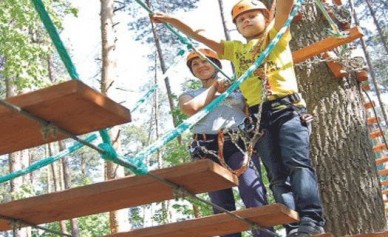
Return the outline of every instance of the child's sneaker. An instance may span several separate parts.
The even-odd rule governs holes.
[[[321,234],[325,233],[324,229],[320,226],[318,226],[312,223],[303,223],[297,228],[292,230],[288,233],[287,237],[307,237]]]

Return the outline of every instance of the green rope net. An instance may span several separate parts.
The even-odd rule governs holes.
[[[59,54],[66,67],[68,72],[72,79],[79,79],[78,73],[77,73],[74,65],[70,57],[65,48],[56,28],[53,23],[48,13],[47,12],[43,3],[41,0],[32,0],[32,2],[51,39]],[[147,169],[143,169],[146,167],[143,163],[139,168],[132,164],[130,160],[124,160],[117,156],[116,152],[112,152],[113,148],[110,143],[104,141],[105,144],[100,147],[106,151],[101,154],[102,158],[111,160],[116,163],[124,164],[125,167],[130,169],[135,173],[139,174],[143,174],[147,173]],[[105,136],[106,129],[99,132],[101,136]],[[140,161],[134,160],[135,163],[139,164]],[[103,137],[103,140],[106,139],[106,137]]]

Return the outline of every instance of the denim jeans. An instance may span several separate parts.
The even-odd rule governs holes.
[[[271,113],[264,113],[261,120],[276,121],[275,123],[262,122],[264,134],[262,138],[257,142],[256,147],[260,158],[266,168],[270,182],[270,188],[272,191],[276,202],[284,204],[289,208],[297,211],[300,218],[300,223],[296,223],[285,225],[287,233],[291,230],[296,228],[303,223],[324,226],[324,221],[322,215],[322,209],[319,192],[314,170],[309,155],[309,129],[307,125],[303,124],[298,113],[292,110],[286,110],[276,115],[275,119]]]
[[[266,190],[261,178],[261,170],[259,169],[255,170],[254,165],[251,161],[246,171],[239,176],[239,183],[238,188],[240,196],[246,208],[263,206],[268,204],[266,194]],[[232,188],[217,191],[209,192],[211,202],[229,211],[233,211],[236,210],[235,201]],[[223,149],[225,162],[233,170],[240,168],[244,160],[244,154],[239,150],[236,147],[230,140],[225,140]],[[253,237],[266,237],[273,236],[263,231],[253,231]],[[217,151],[218,149],[218,142],[210,143],[207,149]],[[219,236],[222,237],[241,237],[241,233],[236,233]],[[219,163],[218,158],[214,157],[207,157],[210,159],[218,163]],[[216,208],[212,208],[215,214],[223,212]],[[240,147],[243,148],[242,144],[240,142]],[[274,231],[271,227],[269,230]]]

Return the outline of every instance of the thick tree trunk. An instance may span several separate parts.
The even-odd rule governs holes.
[[[296,67],[297,76],[299,80],[300,89],[307,102],[309,112],[314,115],[313,130],[311,138],[311,156],[315,166],[323,203],[326,222],[326,231],[330,232],[336,236],[343,236],[347,234],[370,233],[384,230],[385,224],[384,205],[382,199],[381,190],[378,178],[370,141],[368,137],[368,131],[360,86],[354,78],[335,79],[325,63],[319,63],[308,66],[304,64]],[[328,25],[320,13],[313,4],[309,4],[303,9],[304,19],[297,23],[293,23],[292,30],[293,39],[291,45],[294,50],[313,43],[327,37]]]

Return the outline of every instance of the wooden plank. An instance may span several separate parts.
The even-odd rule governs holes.
[[[334,3],[337,5],[343,5],[342,0],[333,0],[333,4]]]
[[[362,86],[361,84],[362,90],[366,91],[370,91],[371,89],[369,84],[363,84]]]
[[[364,103],[364,108],[369,109],[375,107],[375,102],[373,101],[369,101],[371,102]]]
[[[239,232],[249,230],[250,226],[246,223],[232,216],[225,213],[222,213],[201,218],[188,220],[164,225],[134,230],[129,232],[125,232],[109,235],[111,237],[123,237],[121,236],[130,237],[206,237],[215,236]],[[298,220],[298,214],[294,211],[287,208],[281,204],[273,204],[266,206],[235,211],[233,213],[249,220],[261,227],[270,227],[283,224],[297,222]]]
[[[120,124],[130,122],[131,118],[129,110],[100,93],[87,86],[78,80],[72,80],[39,90],[6,99],[9,102],[61,128],[66,130],[75,135],[79,135],[87,133]],[[49,136],[45,139],[42,133],[42,128],[41,124],[3,106],[0,106],[0,130],[2,135],[0,137],[0,155],[36,146],[66,138],[65,136],[59,133],[55,136]]]
[[[382,137],[384,135],[384,131],[380,130],[374,130],[376,131],[372,131],[370,134],[370,138],[373,139],[378,137]]]
[[[172,199],[176,196],[174,194],[175,189],[146,174],[145,176],[131,176],[62,191],[0,204],[0,216],[12,217],[33,224],[41,224],[104,212]],[[162,169],[150,172],[151,175],[157,176],[164,180],[168,180],[178,185],[195,194],[218,190],[232,187],[238,185],[238,178],[226,169],[219,165],[209,160],[204,159],[199,161],[185,164],[179,166]],[[0,219],[0,230],[9,230],[11,227],[7,221]]]
[[[388,148],[387,144],[383,143],[375,145],[372,149],[372,151],[376,153],[377,152],[382,152],[384,150],[388,149]]]
[[[376,124],[380,122],[380,118],[378,117],[371,117],[367,118],[367,124],[370,125]]]
[[[384,231],[386,232],[380,232],[372,233],[364,234],[350,235],[346,235],[343,237],[387,237],[388,235],[388,231]]]
[[[388,169],[382,169],[384,170],[380,170],[378,171],[378,175],[383,176],[384,175],[388,175]]]
[[[356,72],[356,80],[360,82],[363,82],[368,80],[369,74],[368,70],[364,69],[361,70]]]
[[[334,61],[338,58],[337,57],[334,52],[330,51],[329,51],[322,53],[323,58],[328,59],[328,61],[326,61],[326,63],[336,79],[340,79],[348,76],[348,72],[344,69],[344,67],[341,63]],[[333,61],[330,61],[331,60]]]
[[[322,53],[333,49],[339,46],[353,41],[358,38],[362,38],[363,34],[360,27],[355,27],[348,30],[348,34],[347,36],[342,38],[331,36],[318,42],[314,43],[310,45],[295,51],[292,53],[293,57],[294,63],[297,63],[302,62],[311,57],[318,55]]]
[[[388,186],[388,180],[384,180],[382,181],[380,180],[381,185],[384,186]]]
[[[388,162],[388,156],[384,156],[386,157],[379,158],[375,160],[376,164],[379,164],[377,165],[382,164]]]

